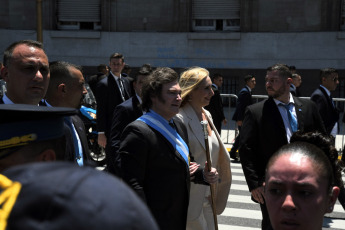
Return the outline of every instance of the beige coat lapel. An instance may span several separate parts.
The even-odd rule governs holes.
[[[203,132],[201,124],[193,108],[188,104],[187,103],[184,107],[185,114],[186,114],[189,120],[188,121],[188,125],[190,129],[201,145],[204,149],[204,150],[206,149],[205,145],[205,141]]]

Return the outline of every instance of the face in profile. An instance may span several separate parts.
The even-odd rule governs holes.
[[[189,102],[199,107],[203,107],[209,105],[211,99],[214,94],[213,90],[212,89],[212,82],[209,76],[208,76],[202,80],[194,90],[190,93],[189,97],[191,101]]]
[[[68,107],[79,109],[80,108],[84,98],[84,95],[88,93],[85,87],[85,81],[81,71],[73,67],[69,68],[70,73],[73,78],[69,86],[68,85],[67,94],[69,94],[65,97],[67,98],[66,102],[68,103]]]
[[[275,230],[290,229],[313,230],[322,228],[323,219],[324,213],[332,212],[334,204],[337,198],[339,191],[338,187],[329,188],[329,184],[327,178],[320,173],[320,168],[315,165],[316,164],[307,157],[299,154],[287,154],[279,156],[269,168],[266,174],[265,191],[265,201],[272,225]]]
[[[168,83],[163,85],[161,95],[160,97],[153,97],[151,98],[152,102],[152,109],[160,115],[167,120],[169,120],[179,112],[179,108],[181,104],[182,101],[181,96],[181,90],[178,82],[176,81],[172,81],[174,82]]]

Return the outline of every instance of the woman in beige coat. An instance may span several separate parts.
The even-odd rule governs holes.
[[[216,129],[213,124],[211,114],[206,110],[202,108],[209,104],[211,98],[214,94],[211,87],[212,83],[207,70],[199,67],[194,67],[182,73],[179,83],[182,91],[182,102],[179,114],[176,116],[183,121],[188,131],[188,140],[190,151],[194,157],[194,160],[200,165],[204,165],[206,161],[206,152],[204,135],[200,122],[204,120],[209,122],[207,128],[208,132],[209,148],[211,156],[212,166],[217,169],[220,178],[216,184],[215,202],[217,215],[221,214],[224,210],[226,206],[231,184],[231,180],[230,157]],[[210,186],[191,183],[190,198],[187,221],[187,230],[209,230],[214,229],[213,213],[210,201]]]

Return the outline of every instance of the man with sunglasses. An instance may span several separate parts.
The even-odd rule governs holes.
[[[325,126],[327,133],[333,135],[335,138],[338,131],[339,110],[336,105],[331,96],[331,92],[334,91],[339,83],[338,75],[338,71],[333,68],[326,68],[320,70],[320,81],[321,83],[319,87],[312,93],[311,98],[316,104],[318,108],[320,114]]]

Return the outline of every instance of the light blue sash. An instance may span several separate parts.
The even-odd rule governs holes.
[[[151,110],[150,111],[140,117],[141,118],[136,119],[145,123],[159,132],[168,140],[184,159],[186,162],[188,166],[189,164],[189,150],[187,145],[185,142],[177,132],[177,131],[173,129],[163,117]]]

